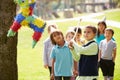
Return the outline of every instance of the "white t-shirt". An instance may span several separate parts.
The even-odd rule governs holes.
[[[105,39],[101,41],[99,47],[99,48],[101,51],[101,58],[103,59],[112,60],[112,56],[113,52],[116,47],[116,45],[115,40],[114,42],[111,38],[111,40],[107,42],[107,40]]]

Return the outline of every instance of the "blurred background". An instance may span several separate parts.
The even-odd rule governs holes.
[[[64,17],[65,18],[70,18],[74,17],[74,14],[78,14],[94,12],[98,12],[109,9],[116,8],[120,7],[120,0],[36,0],[36,5],[34,9],[34,15],[35,15],[43,19],[47,20],[51,19]]]

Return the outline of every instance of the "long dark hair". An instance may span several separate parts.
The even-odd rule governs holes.
[[[99,23],[98,21],[98,26],[101,24],[103,24],[105,27],[104,31],[107,27],[106,22],[104,21],[100,21]],[[98,28],[97,35],[98,38],[100,36],[100,32]]]

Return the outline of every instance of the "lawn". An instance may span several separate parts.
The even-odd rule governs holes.
[[[43,66],[43,42],[49,35],[48,36],[46,28],[45,31],[42,36],[42,37],[35,47],[36,48],[32,49],[32,37],[33,31],[31,29],[24,27],[23,27],[19,30],[18,39],[18,54],[17,58],[18,66],[18,80],[49,80],[49,76],[48,69],[45,69]],[[117,45],[118,49],[117,47],[117,55],[115,67],[115,79],[113,80],[120,80],[120,75],[119,77],[120,73],[120,62],[119,64],[120,58],[119,59],[120,55],[120,39],[118,34],[120,34],[120,28],[115,28],[111,26],[111,28],[113,28],[115,32],[115,35],[114,35]],[[65,34],[65,33],[68,28],[68,27],[72,26],[76,26],[77,25],[77,21],[67,21],[65,22],[58,22],[57,25],[58,25],[60,30],[62,30],[64,34]],[[96,26],[97,25],[93,23],[89,23],[83,22],[80,24],[83,26],[88,25],[92,25]],[[113,15],[109,15],[109,19],[110,17],[111,21],[113,17]],[[103,78],[102,79],[102,74],[100,74],[100,79],[98,80],[102,80]],[[120,18],[118,17],[115,19],[113,19],[114,20],[119,20]],[[114,15],[115,16],[119,15],[118,13]]]
[[[101,16],[99,16],[95,18],[102,19],[105,15],[107,20],[112,20],[120,22],[120,9],[111,9],[113,10],[109,10],[102,12],[106,14]]]

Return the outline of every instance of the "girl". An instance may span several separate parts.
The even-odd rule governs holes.
[[[65,39],[68,43],[72,38],[73,40],[73,36],[75,35],[75,32],[72,30],[68,30],[65,36]]]
[[[97,80],[98,76],[97,64],[98,58],[97,60],[98,56],[98,48],[97,44],[94,40],[95,35],[96,37],[96,32],[97,32],[96,28],[92,26],[87,26],[84,31],[84,38],[86,39],[87,43],[85,45],[81,46],[76,43],[77,42],[71,41],[69,44],[69,48],[71,49],[72,55],[74,59],[74,60],[79,61],[79,76],[75,79],[78,80]]]
[[[99,45],[101,40],[105,39],[104,32],[107,27],[106,23],[104,22],[106,21],[100,21],[102,22],[98,22],[98,30],[96,38],[95,36],[96,41],[98,44]]]
[[[62,80],[63,77],[63,80],[70,80],[70,79],[72,75],[72,67],[73,61],[71,53],[69,47],[68,49],[68,44],[65,42],[64,37],[62,32],[58,30],[55,30],[51,33],[50,38],[51,40],[53,45],[55,45],[52,50],[51,56],[52,60],[52,72],[51,79],[60,80]]]

